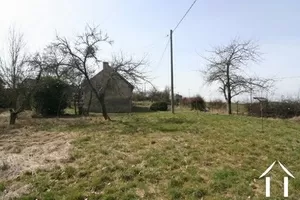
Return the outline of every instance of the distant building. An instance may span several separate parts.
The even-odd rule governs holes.
[[[132,97],[134,86],[123,77],[111,67],[109,65],[107,62],[103,62],[103,70],[101,71],[92,78],[90,80],[92,84],[99,92],[104,86],[105,90],[105,103],[107,110],[107,112],[111,113],[126,112],[131,112],[132,108]],[[102,112],[101,106],[98,100],[92,92],[92,96],[90,108],[89,112]],[[84,107],[88,107],[89,102],[91,93],[90,87],[85,82],[83,89],[83,97]]]
[[[183,96],[178,94],[175,94],[175,98],[174,96],[176,104],[177,105],[179,105],[183,98]]]

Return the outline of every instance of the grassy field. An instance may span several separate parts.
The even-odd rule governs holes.
[[[0,199],[41,199],[50,200],[54,199],[81,200],[104,199],[108,200],[119,199],[123,200],[140,199],[209,199],[213,200],[228,199],[264,199],[265,187],[264,179],[257,178],[277,159],[290,170],[296,178],[289,180],[289,199],[300,199],[300,123],[292,120],[266,119],[264,126],[264,132],[261,131],[261,119],[243,116],[232,116],[190,112],[183,112],[173,115],[169,113],[149,113],[113,115],[113,122],[104,121],[99,116],[71,119],[39,119],[21,118],[13,129],[4,125],[0,126],[0,155],[3,160],[0,164]],[[283,199],[283,179],[285,175],[277,164],[271,174],[272,180],[271,193],[272,199]],[[13,157],[19,163],[12,163]]]

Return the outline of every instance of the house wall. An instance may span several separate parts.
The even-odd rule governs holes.
[[[98,89],[103,88],[101,87],[106,87],[105,98],[105,103],[107,108],[107,112],[111,113],[126,112],[131,112],[132,104],[132,92],[133,90],[127,82],[118,76],[111,75],[112,70],[110,67],[104,68],[100,73],[99,73],[91,80],[93,85]],[[92,96],[92,100],[90,108],[90,112],[102,112],[101,106],[94,93]],[[84,99],[84,104],[87,109],[90,96],[89,90],[85,90]],[[105,86],[102,84],[107,82],[107,80],[110,80],[108,85]],[[113,78],[110,77],[113,76]]]
[[[132,103],[131,99],[121,98],[106,98],[105,101],[105,103],[107,110],[108,113],[120,113],[131,112],[132,104]],[[91,106],[90,108],[90,112],[102,112],[101,106],[98,100],[94,97],[92,100]]]

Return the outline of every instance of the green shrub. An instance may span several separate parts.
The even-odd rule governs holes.
[[[196,110],[205,111],[206,107],[206,104],[204,98],[198,95],[199,96],[197,96],[193,98],[191,98],[191,108],[192,110]]]
[[[155,111],[167,111],[168,109],[168,103],[166,102],[157,102],[153,103],[150,107],[150,110]]]
[[[6,108],[7,101],[5,91],[4,83],[1,79],[0,77],[0,95],[1,93],[0,98],[0,108]]]
[[[32,100],[33,102],[33,106],[38,114],[45,116],[62,114],[64,110],[67,106],[68,104],[69,88],[68,84],[67,84],[61,80],[53,78],[54,77],[45,77],[43,78],[42,78],[37,86],[34,91]]]
[[[9,108],[9,106],[11,105],[12,97],[13,99],[12,92],[8,89],[1,88],[1,87],[0,85],[0,108]]]
[[[264,117],[270,117],[287,118],[291,118],[296,116],[300,116],[300,103],[299,101],[289,100],[283,100],[285,101],[277,102],[263,102],[263,113],[262,113]],[[261,115],[261,107],[260,103],[255,102],[255,103],[246,105],[249,115],[257,116],[260,117]]]
[[[197,95],[197,96],[189,98],[183,98],[181,101],[181,105],[186,106],[188,106],[192,109],[190,110],[195,110],[206,111],[206,103],[204,99],[204,98],[199,95]]]
[[[0,192],[3,192],[6,188],[4,184],[0,182]]]
[[[3,95],[0,95],[0,108],[7,108],[8,107],[8,103],[9,104],[4,92],[0,90],[0,93]]]

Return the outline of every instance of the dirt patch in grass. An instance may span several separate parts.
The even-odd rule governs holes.
[[[32,188],[33,187],[29,184],[25,184],[25,185],[18,183],[13,185],[8,189],[6,190],[5,191],[2,195],[0,192],[0,198],[3,200],[8,200],[17,198],[23,195],[29,194]]]
[[[35,170],[39,168],[50,168],[61,164],[67,162],[70,158],[69,151],[71,147],[70,142],[72,139],[72,134],[49,132],[40,131],[36,132],[31,132],[30,130],[22,129],[13,129],[4,134],[0,135],[0,179],[2,180],[15,178],[24,172],[29,173],[34,173]]]

